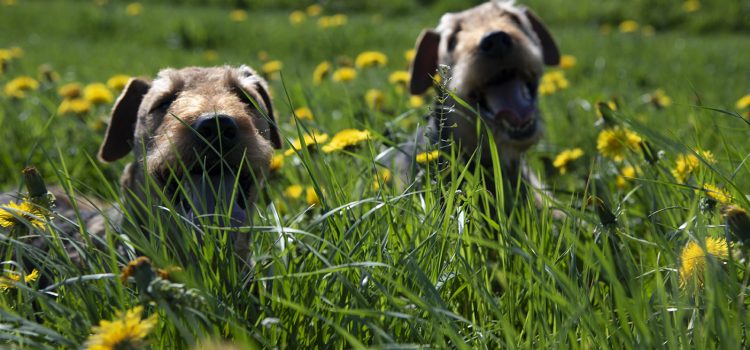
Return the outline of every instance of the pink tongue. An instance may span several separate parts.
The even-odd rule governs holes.
[[[533,98],[524,92],[526,89],[526,83],[519,78],[515,77],[508,81],[503,82],[499,84],[488,86],[485,92],[485,100],[490,111],[493,115],[493,119],[503,119],[516,126],[524,125],[532,119],[535,108],[535,102]]]
[[[197,212],[190,211],[189,215],[195,220],[199,217],[206,219],[207,222],[216,223],[222,226],[228,226],[237,227],[245,224],[247,216],[245,210],[240,207],[237,203],[237,199],[241,200],[242,194],[238,191],[234,191],[235,177],[230,175],[224,176],[215,176],[207,177],[200,174],[191,175],[192,188],[188,190],[191,202]],[[225,214],[231,208],[230,218],[227,218]],[[235,192],[234,197],[231,195]]]

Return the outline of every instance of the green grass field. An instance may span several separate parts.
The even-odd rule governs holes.
[[[384,148],[409,139],[424,119],[434,94],[424,96],[425,105],[413,105],[403,88],[388,81],[392,72],[409,70],[406,55],[422,28],[434,26],[443,10],[465,8],[462,1],[384,1],[381,8],[366,0],[357,7],[338,0],[323,4],[322,13],[291,25],[290,13],[307,7],[260,1],[243,15],[222,4],[170,6],[161,2],[142,2],[141,10],[123,1],[0,1],[0,87],[0,189],[4,192],[26,192],[21,169],[36,166],[48,184],[62,187],[75,198],[115,202],[119,195],[118,177],[127,161],[101,165],[96,158],[112,102],[88,105],[79,112],[60,113],[59,88],[69,83],[104,83],[117,74],[151,77],[162,68],[195,65],[247,64],[261,71],[280,61],[281,72],[267,72],[283,136],[291,141],[309,129],[333,135],[346,127],[370,131],[371,139],[354,149],[330,153],[310,149],[284,158],[282,167],[271,175],[250,228],[253,268],[232,257],[225,232],[213,232],[199,245],[190,227],[177,227],[185,239],[167,244],[156,244],[165,229],[155,217],[147,219],[147,230],[126,232],[130,243],[147,254],[154,269],[171,271],[168,278],[141,264],[126,281],[119,277],[134,255],[117,248],[125,238],[111,229],[102,249],[81,227],[83,266],[74,266],[60,248],[62,217],[32,225],[26,220],[0,226],[0,348],[94,348],[92,334],[132,335],[132,343],[100,348],[179,348],[235,346],[293,348],[748,348],[748,252],[742,242],[750,237],[748,164],[750,103],[740,100],[750,93],[746,24],[750,8],[730,2],[652,2],[664,15],[655,17],[641,0],[628,7],[617,1],[586,1],[573,6],[562,0],[535,0],[527,3],[547,22],[562,51],[576,63],[548,70],[560,85],[540,98],[548,135],[525,156],[554,194],[547,209],[522,202],[506,213],[501,207],[511,190],[487,193],[481,171],[450,156],[444,168],[425,167],[424,185],[403,190],[386,180],[373,160]],[[313,69],[324,60],[337,68],[350,66],[363,51],[380,51],[389,58],[384,67],[359,68],[354,81],[313,83]],[[25,243],[26,234],[45,236],[54,248],[44,252]],[[319,19],[342,12],[347,16],[343,26],[322,28]],[[293,110],[307,106],[315,117],[294,123]],[[561,152],[576,148],[582,150],[560,170]],[[37,82],[16,96],[23,75]],[[552,208],[566,212],[566,219],[554,219]],[[603,110],[606,121],[596,113],[600,103],[613,105]],[[380,94],[379,103],[368,103],[366,95]],[[630,138],[612,137],[612,130],[628,134]],[[198,257],[188,264],[180,256]]]

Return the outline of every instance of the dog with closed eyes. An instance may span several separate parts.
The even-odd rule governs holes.
[[[415,57],[411,65],[410,93],[421,94],[433,86],[438,67],[444,67],[449,76],[443,77],[442,86],[449,91],[433,108],[425,129],[417,131],[416,142],[400,147],[400,152],[391,160],[406,183],[414,179],[415,155],[428,149],[447,149],[453,144],[459,147],[464,158],[475,157],[485,169],[492,169],[490,146],[497,149],[505,182],[513,188],[526,184],[539,188],[541,184],[536,177],[524,164],[522,154],[541,139],[544,132],[544,124],[538,105],[538,88],[545,66],[558,65],[560,57],[558,48],[548,29],[530,9],[517,5],[512,1],[492,0],[461,12],[444,14],[436,28],[423,30],[417,41]],[[494,143],[476,131],[480,121],[493,136]],[[535,196],[539,205],[542,197]],[[458,103],[457,98],[466,103]]]

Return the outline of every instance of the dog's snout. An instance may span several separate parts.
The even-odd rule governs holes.
[[[195,131],[209,142],[215,142],[220,141],[226,144],[232,144],[238,136],[238,126],[234,119],[226,115],[216,114],[212,114],[210,115],[205,115],[200,117],[192,126]]]
[[[481,54],[491,58],[499,58],[508,53],[513,48],[513,40],[509,34],[503,31],[496,31],[487,33],[483,36],[480,42],[479,47]]]

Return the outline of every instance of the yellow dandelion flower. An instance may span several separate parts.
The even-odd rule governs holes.
[[[621,162],[624,158],[625,151],[630,150],[635,150],[643,139],[634,132],[622,127],[616,126],[617,127],[602,130],[598,136],[597,141],[597,150],[604,156],[612,159],[617,162]]]
[[[373,110],[380,110],[385,102],[385,96],[383,92],[377,89],[369,89],[365,94],[364,98],[367,106]]]
[[[321,14],[323,9],[322,6],[318,5],[319,4],[315,4],[308,6],[306,9],[306,14],[309,16],[313,17],[317,16]]]
[[[289,17],[289,21],[292,25],[296,25],[300,24],[306,20],[306,16],[305,12],[301,11],[294,11],[290,13]]]
[[[620,32],[625,33],[632,33],[638,30],[639,29],[639,25],[636,21],[632,20],[627,20],[620,23],[619,28]]]
[[[3,5],[8,7],[17,5],[17,0],[3,0],[2,3]]]
[[[234,22],[244,22],[247,18],[247,11],[246,11],[242,9],[235,9],[229,12],[229,19]]]
[[[741,110],[749,107],[750,105],[750,94],[747,94],[740,98],[736,103],[736,108]]]
[[[387,56],[381,52],[375,51],[366,51],[361,53],[356,57],[355,62],[355,66],[360,69],[372,67],[377,66],[382,67],[386,65],[388,61]]]
[[[567,167],[570,163],[583,156],[584,152],[581,148],[575,148],[573,149],[568,149],[564,150],[558,154],[555,158],[553,162],[553,166],[559,169],[561,175],[567,173]]]
[[[325,78],[330,72],[332,67],[330,62],[326,61],[323,61],[316,66],[313,72],[313,81],[315,85],[320,85]]]
[[[410,49],[404,52],[404,57],[407,62],[407,63],[411,63],[413,60],[416,54],[416,50],[414,49]]]
[[[424,164],[432,162],[438,159],[440,153],[436,150],[432,150],[434,151],[417,153],[415,159],[418,164]]]
[[[301,150],[303,140],[306,147],[310,148],[316,146],[316,144],[321,144],[327,141],[329,137],[327,134],[314,131],[313,130],[313,134],[305,134],[302,141],[300,139],[295,139],[292,143],[292,148],[285,151],[284,155],[289,156],[295,154],[295,151]]]
[[[78,115],[82,115],[86,114],[90,112],[92,107],[92,103],[85,99],[77,98],[69,101],[70,107],[69,107],[71,112]]]
[[[283,66],[282,62],[278,60],[273,60],[268,62],[267,62],[262,66],[261,70],[267,75],[271,75],[277,73],[282,70]]]
[[[710,164],[715,164],[718,162],[717,161],[713,153],[709,150],[698,150],[697,152],[703,159],[705,161]]]
[[[389,183],[392,177],[392,172],[388,169],[383,168],[377,171],[373,180],[373,190],[377,190],[380,189],[381,181],[384,185],[385,184]]]
[[[668,107],[672,105],[672,99],[661,89],[657,89],[652,93],[645,96],[646,102],[650,103],[657,107],[661,108]]]
[[[6,275],[0,275],[0,291],[4,292],[11,288],[15,288],[14,284],[20,282],[21,278],[20,274],[17,272],[10,272]],[[29,284],[31,282],[37,281],[40,275],[38,269],[33,269],[31,273],[25,275],[23,279],[25,284]]]
[[[331,26],[338,27],[343,26],[348,23],[348,18],[346,15],[342,14],[336,14],[330,17],[330,22]]]
[[[615,181],[616,187],[624,189],[628,186],[628,181],[635,177],[639,169],[633,166],[626,166],[620,170],[620,175],[618,175]]]
[[[84,115],[90,112],[92,105],[92,103],[87,100],[80,98],[75,98],[73,99],[66,99],[62,101],[57,111],[58,115],[73,114],[79,115]]]
[[[142,266],[150,269],[152,265],[150,259],[145,256],[140,256],[135,259],[129,262],[122,270],[120,275],[120,279],[123,283],[127,281],[129,277],[133,277],[136,270]]]
[[[320,204],[320,200],[317,193],[313,187],[309,186],[306,189],[306,203],[311,206],[314,205],[318,205]]]
[[[629,178],[633,178],[635,177],[638,170],[638,168],[633,166],[626,166],[621,170],[621,174],[625,177]]]
[[[343,26],[347,23],[348,19],[346,15],[342,14],[337,14],[330,16],[323,16],[318,19],[318,26],[322,28],[338,27]]]
[[[703,285],[704,275],[708,255],[712,256],[718,260],[723,261],[727,260],[729,255],[729,248],[725,238],[719,238],[707,237],[705,243],[705,248],[693,241],[689,242],[683,249],[680,256],[680,266],[679,271],[681,287],[686,287],[693,278],[697,278],[698,287]]]
[[[424,106],[425,102],[423,96],[419,95],[411,95],[409,101],[409,106],[412,108],[418,108]]]
[[[684,183],[689,175],[699,166],[700,162],[696,156],[692,154],[681,154],[677,156],[675,164],[675,168],[671,171],[674,178],[680,183]]]
[[[689,0],[682,3],[682,10],[687,13],[690,13],[698,11],[701,7],[701,5],[699,1],[695,0]]]
[[[28,284],[30,282],[37,281],[40,275],[38,270],[37,269],[33,269],[32,272],[24,277],[24,282]]]
[[[28,92],[37,90],[39,87],[39,82],[33,78],[28,76],[20,76],[7,83],[4,88],[4,93],[8,96],[13,98],[22,99],[26,97],[26,93]]]
[[[400,70],[399,71],[395,71],[390,74],[388,80],[390,84],[404,86],[408,85],[408,84],[410,80],[410,75],[408,71]]]
[[[57,90],[58,94],[65,99],[71,99],[76,98],[80,96],[82,91],[82,87],[80,83],[74,82],[66,84],[60,86]]]
[[[332,79],[338,82],[347,82],[351,81],[355,79],[357,75],[357,71],[353,68],[347,67],[342,67],[333,72]]]
[[[541,82],[538,89],[540,95],[544,96],[549,95],[553,93],[557,90],[554,84],[553,84],[546,82]]]
[[[280,170],[283,166],[284,162],[284,156],[281,154],[277,154],[272,157],[269,166],[270,171],[273,172]]]
[[[577,63],[577,58],[574,56],[566,54],[565,54],[560,57],[560,62],[559,64],[560,68],[565,69],[569,69],[575,67]]]
[[[729,192],[725,190],[720,188],[713,184],[707,183],[702,186],[707,196],[716,201],[722,204],[730,204],[732,200],[732,196]]]
[[[103,104],[108,104],[112,103],[114,99],[113,95],[107,87],[107,86],[101,83],[93,83],[86,86],[83,91],[83,98],[96,105]]]
[[[25,222],[29,223],[33,226],[42,229],[44,226],[44,213],[42,209],[29,202],[24,201],[19,204],[11,200],[8,204],[0,205],[0,227],[9,229]]]
[[[328,153],[341,150],[348,147],[354,146],[369,139],[371,136],[369,130],[348,129],[344,129],[333,136],[328,144],[322,147],[323,152]]]
[[[301,185],[294,184],[296,185],[291,185],[286,188],[283,193],[284,196],[291,199],[299,199],[304,189]]]
[[[142,318],[143,306],[138,306],[125,312],[117,312],[115,318],[111,321],[101,320],[98,326],[92,327],[92,333],[87,340],[84,345],[87,350],[140,349],[144,348],[147,346],[145,339],[151,331],[157,324],[157,314],[153,314],[145,319]]]
[[[298,119],[303,120],[313,120],[314,116],[311,110],[307,107],[301,107],[294,110],[294,114]]]
[[[122,91],[129,81],[131,77],[129,75],[119,74],[113,76],[109,78],[106,84],[109,88],[115,91]]]
[[[127,5],[125,11],[127,16],[139,16],[143,11],[143,7],[141,3],[137,2],[134,2]]]
[[[564,72],[561,70],[553,70],[555,71],[550,71],[544,74],[540,82],[539,92],[543,95],[548,95],[553,93],[559,90],[565,89],[569,87],[569,82],[566,78]]]
[[[0,49],[0,65],[4,65],[7,62],[11,61],[13,58],[11,51],[8,49]]]

